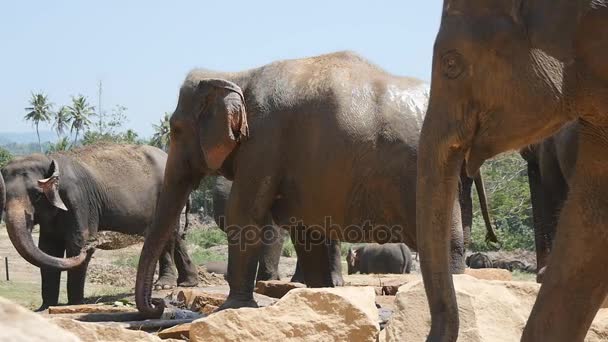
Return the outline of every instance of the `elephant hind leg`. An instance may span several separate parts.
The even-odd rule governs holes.
[[[159,260],[159,276],[157,280],[154,284],[154,290],[166,289],[170,289],[175,287],[177,283],[177,277],[175,269],[174,255],[173,252],[176,246],[176,240],[173,236],[167,243]]]
[[[198,274],[196,266],[192,261],[189,256],[186,245],[185,240],[182,236],[178,235],[176,238],[174,253],[175,264],[177,269],[178,275],[177,282],[178,286],[185,287],[194,287],[198,285]]]
[[[334,287],[330,265],[329,249],[325,237],[317,231],[312,231],[308,230],[304,227],[292,228],[291,238],[297,253],[298,259],[307,287],[313,288],[326,287]]]
[[[88,267],[90,256],[86,261],[76,268],[68,271],[67,286],[68,304],[73,305],[82,304],[84,301],[84,290],[85,286],[86,274]],[[66,257],[73,257],[79,255],[81,252],[81,246],[74,246],[72,247],[68,247],[66,251]]]
[[[54,306],[58,304],[59,296],[61,271],[50,269],[41,269],[40,270],[41,275],[42,295],[42,305],[35,311],[41,311],[46,309],[50,306]],[[42,228],[40,234],[38,247],[46,254],[56,257],[63,257],[65,252],[65,244],[62,239],[58,239],[48,233],[46,229]]]

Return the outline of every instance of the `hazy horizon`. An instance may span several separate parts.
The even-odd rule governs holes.
[[[157,123],[163,114],[174,109],[180,84],[190,68],[201,67],[222,71],[237,71],[260,66],[276,60],[298,58],[344,50],[352,50],[392,73],[429,80],[433,44],[441,13],[441,0],[414,3],[407,1],[388,1],[379,5],[312,0],[305,3],[287,3],[274,0],[258,2],[230,2],[230,7],[214,2],[185,1],[172,3],[133,1],[129,2],[109,1],[98,3],[59,1],[9,2],[0,15],[0,38],[3,42],[3,52],[0,70],[4,82],[0,83],[0,132],[32,132],[34,127],[22,119],[32,92],[44,91],[55,105],[69,104],[71,95],[84,94],[97,107],[97,83],[103,81],[102,109],[109,112],[114,105],[126,106],[128,119],[125,129],[132,128],[142,137],[152,136],[152,123]],[[50,125],[42,125],[41,130],[50,131]]]

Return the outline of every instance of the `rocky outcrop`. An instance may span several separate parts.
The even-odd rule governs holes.
[[[538,290],[540,285],[532,282],[513,282],[480,280],[467,275],[454,275],[454,283],[459,306],[460,322],[460,332],[459,341],[472,342],[491,341],[495,342],[506,341],[519,341],[524,327],[536,298]],[[424,341],[430,328],[430,316],[423,282],[420,280],[403,285],[396,296],[393,314],[381,336],[380,341]],[[608,310],[600,310],[589,332],[585,341],[590,342],[606,341],[608,337]]]
[[[190,341],[207,341],[211,338],[215,341],[375,341],[379,332],[378,312],[374,302],[375,294],[372,287],[343,287],[341,288],[306,289],[294,289],[272,306],[257,309],[247,308],[224,310],[192,323],[190,333]]]
[[[512,274],[508,270],[495,268],[476,269],[466,268],[465,270],[465,274],[473,277],[479,279],[486,280],[490,280],[511,281],[512,279]]]
[[[292,282],[286,282],[278,280],[271,280],[267,281],[257,281],[256,285],[255,292],[261,294],[271,297],[276,298],[281,298],[291,290],[297,288],[303,288],[307,287],[304,284]]]

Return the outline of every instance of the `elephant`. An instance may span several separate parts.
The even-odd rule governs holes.
[[[569,181],[574,173],[574,167],[576,163],[578,143],[578,121],[573,121],[563,126],[559,132],[537,144],[528,146],[520,150],[521,157],[526,160],[533,212],[536,251],[537,259],[537,270],[542,270],[546,263],[554,239],[559,213],[565,202],[569,191]]]
[[[163,311],[163,301],[151,300],[152,266],[159,256],[159,249],[170,235],[170,225],[175,219],[189,192],[206,176],[219,174],[233,181],[226,208],[226,228],[229,243],[228,278],[231,292],[221,308],[254,307],[253,292],[259,256],[262,249],[262,226],[267,225],[269,212],[274,224],[289,230],[308,287],[332,286],[332,248],[326,247],[334,240],[350,242],[403,242],[416,251],[416,166],[420,125],[423,119],[428,89],[425,83],[414,78],[393,76],[352,52],[336,52],[313,57],[280,61],[242,72],[226,73],[195,69],[189,73],[180,89],[177,106],[170,120],[171,141],[164,185],[152,229],[144,242],[136,281],[136,305],[143,317],[159,317]],[[464,242],[458,201],[454,201],[458,215],[450,230],[451,272],[464,272]]]
[[[489,257],[485,254],[479,252],[469,255],[466,259],[466,265],[471,268],[475,269],[486,268],[491,268],[493,267],[493,263]]]
[[[42,282],[42,310],[58,304],[61,270],[68,270],[67,291],[69,304],[83,303],[86,270],[94,249],[88,246],[88,241],[100,230],[110,230],[128,234],[144,235],[150,225],[163,180],[164,168],[167,156],[164,152],[151,146],[113,145],[109,144],[79,148],[68,152],[60,152],[47,155],[35,154],[15,159],[6,165],[1,172],[6,185],[1,197],[6,198],[5,206],[7,231],[11,241],[20,255],[30,263],[40,268]],[[188,255],[182,238],[177,236],[178,218],[172,223],[173,239],[160,248],[163,252],[157,284],[161,285],[177,283],[181,286],[195,286],[198,281],[197,272]],[[30,233],[35,224],[40,224],[40,236],[37,248]],[[178,271],[177,278],[174,269],[176,264]]]
[[[279,280],[280,278],[278,267],[283,248],[284,238],[283,234],[284,230],[272,223],[272,219],[269,214],[265,219],[265,223],[262,227],[263,245],[259,258],[259,263],[256,280]],[[226,206],[232,185],[232,182],[224,177],[219,176],[215,178],[212,188],[214,219],[219,228],[226,232],[225,225],[225,220]],[[328,246],[331,264],[330,266],[332,283],[336,286],[340,286],[344,284],[342,276],[342,268],[340,258],[340,245],[339,241],[332,240]],[[291,280],[293,282],[305,283],[305,280],[300,263],[298,262]]]
[[[608,86],[608,0],[568,0],[444,0],[440,26],[434,45],[431,81],[431,94],[419,142],[417,182],[417,236],[424,282],[431,315],[431,326],[427,341],[455,341],[458,337],[459,315],[450,267],[452,261],[449,249],[454,218],[454,199],[457,195],[458,173],[465,162],[467,174],[474,175],[485,160],[504,152],[515,150],[538,142],[554,134],[566,123],[577,119],[579,126],[577,157],[573,173],[569,180],[570,190],[560,213],[552,248],[540,290],[522,335],[522,341],[582,341],[608,291],[608,274],[597,271],[597,265],[608,261],[608,194],[608,153]]]
[[[410,249],[403,243],[393,243],[379,244],[373,243],[362,246],[355,249],[350,248],[346,259],[348,267],[348,274],[354,274],[358,272],[362,274],[397,274],[410,273],[412,266],[412,255]]]

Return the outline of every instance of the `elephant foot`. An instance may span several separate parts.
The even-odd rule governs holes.
[[[344,280],[341,274],[337,274],[337,273],[331,275],[332,281],[333,286],[337,287],[338,286],[344,286]]]
[[[154,284],[154,290],[163,290],[172,289],[176,287],[177,281],[175,277],[176,276],[161,276]]]
[[[44,303],[37,309],[33,311],[36,312],[41,312],[46,310],[51,306],[55,306],[58,304],[53,305],[49,305]]]
[[[231,298],[229,298],[216,310],[219,311],[227,309],[236,309],[245,307],[258,308],[258,306],[254,299],[247,300],[243,300]]]
[[[181,287],[196,287],[198,284],[198,280],[197,278],[193,278],[193,279],[188,278],[183,280],[178,280],[178,286]]]

